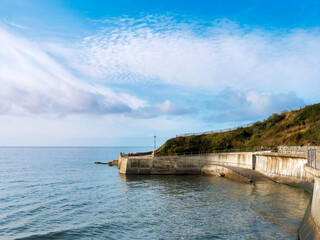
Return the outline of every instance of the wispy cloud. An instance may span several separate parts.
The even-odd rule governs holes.
[[[299,29],[276,31],[271,31],[243,26],[224,20],[203,23],[195,21],[186,22],[172,16],[147,16],[139,19],[129,18],[120,18],[101,21],[102,29],[94,35],[86,37],[78,46],[80,51],[75,54],[70,63],[74,68],[89,76],[101,78],[106,82],[126,83],[137,82],[153,82],[197,88],[222,89],[230,87],[246,90],[253,89],[263,91],[267,89],[272,89],[277,92],[287,91],[293,91],[306,97],[315,94],[315,88],[320,88],[319,78],[320,74],[320,29]],[[313,87],[305,88],[306,84]]]
[[[39,44],[30,41],[14,34],[1,26],[0,31],[0,81],[1,85],[0,92],[0,114],[18,114],[35,113],[55,115],[57,116],[69,114],[108,114],[129,112],[146,106],[146,102],[134,96],[119,92],[117,93],[108,88],[102,86],[87,83],[74,76],[62,65],[43,50]]]
[[[15,115],[36,114],[43,114],[58,117],[73,114],[98,115],[117,114],[124,114],[127,116],[135,118],[147,118],[156,117],[160,115],[183,115],[187,110],[167,100],[163,102],[157,103],[152,106],[146,101],[136,96],[119,91],[115,91],[109,88],[96,83],[89,83],[76,76],[55,58],[51,56],[47,52],[49,48],[64,49],[60,46],[55,44],[41,44],[29,40],[17,35],[5,28],[0,26],[0,81],[1,85],[0,92],[0,114],[11,114]]]
[[[8,24],[16,28],[27,30],[29,28],[27,27],[22,25],[14,22],[12,21],[10,21],[5,18],[3,19],[5,20],[3,20],[5,24]]]

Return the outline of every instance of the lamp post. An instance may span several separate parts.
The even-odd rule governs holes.
[[[154,143],[153,154],[153,158],[155,156],[156,144],[156,136],[154,134]]]

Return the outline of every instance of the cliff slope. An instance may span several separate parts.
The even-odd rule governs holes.
[[[232,131],[183,137],[178,137],[167,140],[165,144],[158,149],[157,153],[160,154],[174,153],[191,152],[209,152],[234,148],[241,148],[265,146],[266,147],[275,147],[281,145],[305,145],[309,144],[316,145],[320,145],[320,103],[311,105],[299,110],[289,112],[285,111],[280,114],[274,114],[263,121],[259,121],[248,127],[240,127]]]

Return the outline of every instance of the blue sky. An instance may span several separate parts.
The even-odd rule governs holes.
[[[207,131],[236,126],[260,120],[275,112],[320,102],[320,6],[319,1],[206,1],[131,1],[127,0],[113,1],[26,1],[18,0],[6,1],[0,0],[0,145],[42,146],[46,145],[81,146],[153,146],[153,136],[157,135],[159,145],[169,138],[181,133]]]

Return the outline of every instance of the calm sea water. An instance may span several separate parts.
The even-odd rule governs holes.
[[[297,231],[308,203],[309,197],[303,190],[275,183],[251,185],[213,176],[120,176],[117,168],[104,165],[95,165],[94,161],[106,162],[117,158],[119,152],[130,152],[150,150],[146,148],[72,148],[56,147],[44,148],[0,148],[0,239],[7,239],[297,239]]]

